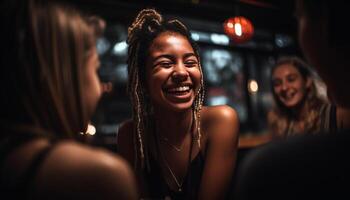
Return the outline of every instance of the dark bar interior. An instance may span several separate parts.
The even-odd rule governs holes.
[[[79,121],[88,127],[84,130],[50,127],[50,123],[42,125],[32,115],[40,102],[45,102],[49,114],[52,110],[50,101],[57,103],[59,100],[38,101],[29,112],[23,107],[14,109],[10,117],[11,110],[5,107],[14,106],[18,103],[31,106],[32,99],[18,96],[19,102],[6,98],[2,104],[1,124],[5,132],[26,132],[27,125],[18,126],[10,120],[36,123],[40,129],[27,129],[34,132],[48,131],[54,135],[58,131],[78,133],[74,137],[94,150],[82,147],[58,145],[62,135],[36,143],[25,161],[19,161],[27,150],[11,151],[26,139],[8,143],[8,135],[1,136],[0,153],[1,184],[0,199],[7,199],[9,194],[25,191],[20,197],[38,199],[50,199],[47,195],[50,191],[54,194],[64,188],[66,171],[62,170],[62,179],[54,179],[62,185],[55,191],[40,186],[46,178],[58,175],[44,170],[55,163],[77,163],[72,168],[84,163],[91,169],[96,165],[96,170],[85,180],[88,185],[96,182],[96,196],[80,195],[80,190],[73,187],[72,192],[76,190],[76,199],[111,199],[160,199],[153,193],[161,193],[161,199],[294,199],[305,198],[314,199],[325,194],[335,193],[331,198],[345,193],[345,182],[349,182],[349,166],[346,161],[348,156],[350,117],[347,82],[332,84],[332,78],[337,77],[341,80],[349,80],[348,67],[344,60],[349,57],[349,36],[343,23],[348,16],[349,10],[341,0],[335,0],[334,4],[324,0],[315,6],[307,0],[191,0],[61,0],[82,13],[78,18],[89,26],[91,22],[100,23],[103,34],[93,33],[99,66],[97,72],[102,93],[90,120],[83,117],[87,111],[64,118],[62,112],[57,115],[64,125]],[[184,81],[175,86],[159,86],[177,106],[169,107],[186,120],[178,120],[178,126],[168,126],[167,119],[177,119],[170,114],[162,119],[162,106],[149,90],[149,84],[157,89],[157,73],[148,68],[133,75],[135,80],[130,80],[134,62],[146,66],[158,59],[176,60],[171,53],[157,57],[152,54],[162,48],[163,43],[157,41],[164,37],[180,40],[183,50],[189,45],[192,53],[188,56],[192,62],[184,62],[191,84]],[[38,44],[40,39],[29,41],[27,27],[37,25],[23,16],[15,22],[24,27],[8,26],[17,30],[21,41]],[[103,172],[119,171],[106,163],[117,165],[120,161],[126,184],[113,182],[114,174],[107,181],[101,181]],[[193,89],[192,105],[181,115],[177,111],[185,97]],[[154,64],[154,69],[161,64],[164,75],[173,64],[176,73],[184,69],[172,63]],[[169,24],[154,32],[152,23],[158,23],[158,14]],[[138,15],[144,18],[141,24],[153,17],[147,30],[136,26]],[[181,139],[162,133],[178,128],[184,133]],[[46,57],[45,53],[39,55],[22,51],[22,46],[8,51],[31,56]],[[183,32],[170,23],[170,19],[177,19],[187,27]],[[113,191],[119,183],[121,189],[113,195],[107,192],[103,196],[98,192],[110,187]],[[54,157],[56,152],[61,153],[78,152],[65,160]],[[145,37],[134,47],[132,31]],[[6,52],[2,52],[1,68],[9,63]],[[85,98],[76,84],[71,88],[79,98]],[[8,90],[15,93],[22,90],[11,85],[11,89],[1,89],[2,97]],[[199,66],[201,78],[196,79],[192,66]],[[223,126],[212,126],[211,115],[224,117],[213,121]],[[93,148],[109,152],[101,155],[102,165],[98,165],[100,156]],[[23,59],[23,62],[42,64],[41,60]],[[308,138],[325,132],[330,133],[324,138]],[[223,137],[202,135],[200,131],[219,134]],[[77,41],[73,51],[69,50],[72,58],[79,49]],[[334,64],[341,67],[333,69],[321,67]],[[84,110],[83,99],[75,108]],[[172,74],[172,79],[182,82],[180,73],[176,77]],[[16,173],[28,167],[28,175]],[[19,181],[11,182],[12,170]],[[14,114],[24,110],[30,113],[22,116]],[[224,151],[225,145],[233,147],[231,152]],[[42,81],[47,72],[44,70],[38,79]],[[83,180],[74,176],[72,184]],[[73,197],[63,192],[60,198]],[[77,39],[89,44],[82,35]],[[35,158],[32,164],[28,164],[30,156]],[[21,61],[17,61],[18,66],[27,66]],[[38,3],[45,11],[46,3]],[[38,156],[35,149],[44,149]],[[139,103],[149,97],[151,102]],[[203,176],[212,183],[201,181]],[[38,14],[38,19],[47,13],[43,12]],[[150,182],[157,187],[154,192]],[[149,18],[141,11],[149,12]],[[320,38],[330,39],[323,43]],[[62,103],[66,108],[73,105]],[[196,83],[200,82],[197,94]],[[71,21],[76,20],[73,12]],[[321,51],[326,45],[329,50]],[[141,52],[144,45],[147,52]],[[217,111],[209,111],[211,106]],[[0,9],[6,12],[7,6]],[[51,83],[56,80],[44,80]],[[88,160],[89,154],[93,161]],[[154,135],[148,136],[151,131]]]

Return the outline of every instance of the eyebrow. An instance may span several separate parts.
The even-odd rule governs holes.
[[[163,54],[161,55],[156,57],[152,59],[152,63],[153,62],[161,58],[173,59],[175,57],[169,54]]]
[[[161,58],[174,59],[174,56],[170,54],[164,54],[160,55],[152,59],[152,62],[154,62],[159,59]],[[183,57],[184,59],[185,57],[185,59],[189,57],[194,56],[196,57],[197,56],[193,53],[185,53]]]
[[[294,76],[298,76],[298,74],[294,72],[290,72],[292,73],[288,73],[285,77],[290,78],[288,77]],[[280,78],[272,76],[272,80],[282,79],[284,78]]]
[[[193,53],[186,53],[184,56],[184,58],[187,58],[193,56],[198,57]]]

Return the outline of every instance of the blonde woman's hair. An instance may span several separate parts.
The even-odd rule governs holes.
[[[73,137],[87,126],[88,120],[83,96],[85,92],[82,88],[83,73],[86,69],[87,60],[91,54],[91,49],[95,46],[96,32],[101,29],[92,24],[94,20],[86,18],[76,10],[60,1],[46,0],[8,0],[1,4],[8,9],[1,14],[1,22],[6,29],[0,30],[6,40],[1,46],[3,53],[6,49],[6,54],[1,54],[1,65],[3,69],[1,76],[1,93],[6,95],[1,98],[1,121],[10,124],[23,124],[42,129],[57,136],[68,137]]]

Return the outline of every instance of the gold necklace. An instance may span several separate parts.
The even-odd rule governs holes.
[[[170,142],[168,138],[163,136],[161,136],[161,141],[162,141],[166,144],[173,148],[175,151],[180,152],[181,152],[184,146],[185,142],[183,140],[183,143],[179,146],[181,147],[178,147]],[[193,122],[193,120],[191,117],[191,122],[189,124],[186,134],[189,132],[192,126],[191,126]]]
[[[163,152],[160,151],[160,155],[166,167],[170,173],[178,188],[178,192],[182,192],[182,187],[184,179],[180,182],[166,160],[164,155]],[[180,147],[178,147],[173,144],[169,142],[168,138],[161,136],[163,137],[158,138],[158,142],[160,141],[164,141],[165,143],[169,145],[177,151],[180,152],[182,151],[185,142],[182,143]],[[193,137],[193,133],[191,132],[191,143],[189,153],[187,168],[187,172],[185,173],[188,173],[190,166],[191,162],[192,148],[194,139]],[[187,131],[187,132],[191,131],[192,123],[193,123],[193,117]],[[160,148],[159,143],[157,144],[158,148]],[[167,180],[168,184],[170,183]],[[155,135],[159,135],[159,132],[158,134]]]
[[[180,184],[180,182],[177,178],[175,174],[171,168],[170,167],[167,161],[164,159],[164,162],[167,168],[172,176],[172,177],[174,180],[178,188],[178,192],[182,192],[182,191],[183,179]]]
[[[161,140],[162,141],[167,144],[171,147],[178,152],[181,152],[184,146],[185,142],[182,143],[180,147],[178,147],[170,142],[168,138],[164,137],[162,137]]]

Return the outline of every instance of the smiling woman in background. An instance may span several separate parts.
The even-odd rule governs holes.
[[[296,57],[283,57],[277,61],[276,65],[272,70],[272,79],[271,77],[272,91],[276,106],[268,114],[268,120],[269,128],[273,136],[278,138],[301,134],[310,134],[331,129],[336,125],[334,108],[325,100],[319,97],[314,82],[314,80],[306,64],[300,59]]]
[[[350,199],[349,187],[350,173],[349,153],[350,149],[350,127],[344,127],[335,134],[308,134],[291,137],[286,140],[275,141],[251,151],[244,159],[237,174],[236,199],[241,200],[271,199],[275,200],[286,199]],[[349,76],[350,66],[350,31],[341,26],[348,23],[349,3],[344,0],[296,0],[296,10],[298,21],[298,37],[300,46],[306,58],[315,68],[329,90],[336,105],[348,109],[350,108],[350,95],[349,90],[350,80]]]

